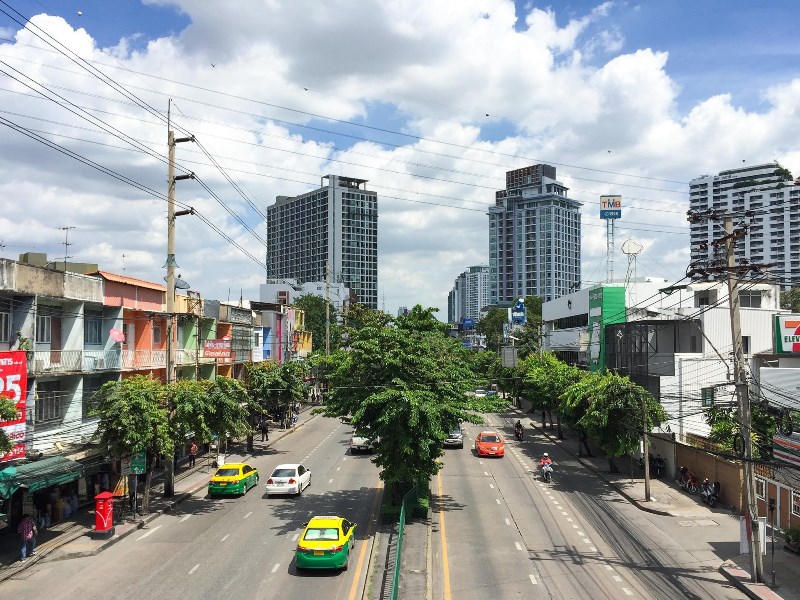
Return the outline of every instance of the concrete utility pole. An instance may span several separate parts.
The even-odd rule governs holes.
[[[329,261],[326,260],[325,282],[326,284],[326,308],[325,306],[326,313],[325,348],[326,356],[330,354],[330,276]]]
[[[649,460],[648,417],[646,401],[644,397],[642,399],[643,421],[643,459],[644,473],[645,495],[645,501],[649,502],[651,498]]]
[[[763,568],[760,539],[764,532],[760,531],[759,526],[752,455],[750,403],[741,329],[740,308],[736,262],[734,251],[737,234],[734,233],[732,216],[725,216],[723,221],[726,234],[726,249],[728,273],[729,305],[731,317],[731,327],[734,356],[734,376],[738,402],[739,415],[741,423],[741,447],[743,460],[745,497],[752,539],[750,544],[751,578],[754,583],[763,582]]]
[[[168,252],[166,264],[167,272],[167,296],[166,300],[167,320],[166,342],[167,346],[166,361],[166,383],[170,384],[175,378],[174,368],[175,358],[174,324],[175,316],[175,269],[177,265],[175,259],[175,220],[178,215],[193,214],[192,210],[175,212],[175,181],[195,178],[194,172],[188,175],[174,176],[175,144],[194,140],[194,136],[176,139],[173,131],[168,129]],[[165,462],[164,485],[164,497],[172,497],[174,493],[174,456],[169,456]],[[172,407],[168,406],[168,418],[171,419]]]

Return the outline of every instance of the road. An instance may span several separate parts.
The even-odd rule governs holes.
[[[730,519],[705,524],[682,518],[655,515],[639,510],[568,454],[530,430],[521,444],[513,438],[513,423],[517,416],[487,415],[488,426],[469,425],[463,450],[446,450],[445,465],[433,484],[433,531],[431,536],[433,599],[462,600],[493,598],[638,598],[741,599],[745,596],[716,571],[722,561],[738,549],[738,521]],[[469,445],[481,429],[498,429],[506,435],[506,458],[478,458]],[[536,458],[547,450],[557,463],[554,484],[546,484],[539,479]]]
[[[322,597],[338,600],[360,598],[365,579],[369,548],[367,541],[376,521],[370,517],[379,510],[380,486],[377,469],[367,456],[351,456],[347,451],[351,428],[332,419],[315,418],[249,462],[259,470],[261,483],[242,498],[206,498],[204,491],[178,505],[176,512],[166,514],[152,521],[146,529],[139,531],[93,557],[37,563],[19,577],[2,584],[2,597],[20,599],[158,598],[229,599],[269,598],[277,600]],[[351,558],[348,572],[296,572],[293,557],[298,536],[310,516],[317,514],[340,514],[357,523],[355,552]],[[301,462],[312,471],[312,485],[299,497],[265,497],[263,485],[275,464]]]

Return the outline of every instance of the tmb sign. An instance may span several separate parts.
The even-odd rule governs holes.
[[[621,218],[621,213],[622,203],[620,195],[600,195],[600,219],[616,219]]]

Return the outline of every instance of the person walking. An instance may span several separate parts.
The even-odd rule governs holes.
[[[194,441],[192,441],[189,451],[189,468],[194,467],[198,450],[198,447]]]
[[[25,513],[22,520],[19,524],[17,530],[20,536],[21,542],[21,555],[20,562],[24,562],[28,554],[28,544],[30,544],[30,554],[31,556],[35,555],[36,537],[38,535],[38,531],[35,522],[28,513]]]
[[[262,416],[259,422],[258,427],[261,433],[261,442],[268,441],[268,423],[266,419]]]

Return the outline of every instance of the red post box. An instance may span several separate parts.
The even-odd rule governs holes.
[[[96,505],[95,512],[95,529],[92,533],[93,539],[107,539],[113,536],[115,530],[113,524],[113,494],[107,491],[99,493],[95,498]]]

